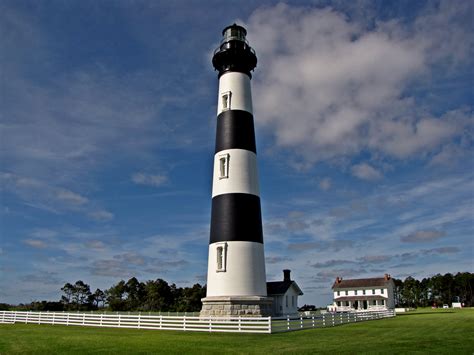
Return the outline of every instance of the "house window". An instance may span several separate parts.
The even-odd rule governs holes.
[[[222,109],[223,111],[232,109],[231,108],[231,93],[230,91],[222,94]]]
[[[345,291],[345,295],[347,296],[348,295],[348,291]]]
[[[288,295],[286,295],[286,306],[288,309]]]
[[[337,296],[340,296],[340,291],[337,291]]]
[[[384,294],[384,289],[381,289],[381,294]]]
[[[372,303],[374,306],[378,303],[377,302],[376,300],[373,300]]]
[[[337,306],[340,307],[341,305],[341,301],[337,301]]]
[[[295,296],[292,296],[292,307],[296,306],[295,305]]]
[[[227,243],[221,243],[217,245],[216,250],[217,263],[217,267],[216,271],[219,272],[225,272],[226,270],[226,261],[227,247]]]
[[[223,154],[219,155],[219,179],[224,179],[229,177],[229,167],[230,155],[228,154]]]
[[[384,306],[385,304],[385,300],[381,300],[381,305]]]
[[[358,293],[357,289],[356,291],[355,289],[354,294],[357,295]]]
[[[366,294],[366,290],[365,290],[362,291],[364,296]]]
[[[375,289],[372,290],[372,295],[375,295]]]
[[[345,303],[345,307],[346,305],[348,308],[349,304],[349,301],[346,301]]]

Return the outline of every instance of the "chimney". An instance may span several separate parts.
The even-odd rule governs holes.
[[[283,271],[284,277],[283,281],[291,281],[290,275],[291,271],[292,270],[287,269],[284,269]]]
[[[386,281],[390,280],[391,276],[392,275],[386,274],[384,276],[385,281]]]
[[[340,276],[336,277],[336,284],[338,284],[342,282],[342,277],[338,277]]]

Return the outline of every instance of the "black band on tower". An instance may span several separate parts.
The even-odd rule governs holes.
[[[210,244],[217,242],[234,241],[245,241],[263,243],[263,238],[260,203],[260,198],[256,195],[240,193],[233,193],[215,196],[212,200],[211,231],[210,232]]]
[[[229,111],[224,111],[218,115],[217,121],[216,140],[215,153],[228,149],[244,149],[256,153],[256,148],[253,115],[247,111],[239,110],[227,110]]]

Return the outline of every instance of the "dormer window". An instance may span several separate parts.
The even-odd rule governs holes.
[[[225,179],[229,177],[229,165],[230,155],[228,154],[223,154],[219,155],[219,179]]]

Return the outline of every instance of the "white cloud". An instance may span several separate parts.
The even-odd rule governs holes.
[[[351,167],[351,173],[358,178],[364,180],[377,180],[381,178],[382,174],[377,170],[371,166],[365,163],[360,163],[362,164],[357,164]]]
[[[88,213],[88,216],[98,221],[108,221],[113,219],[114,218],[114,214],[108,211],[104,210],[98,210],[96,211],[95,211]]]
[[[137,184],[158,187],[166,183],[168,180],[167,176],[166,176],[162,174],[156,174],[136,173],[132,175],[132,181]]]
[[[445,236],[446,234],[445,232],[436,230],[422,230],[411,234],[403,236],[399,239],[403,242],[408,242],[412,243],[421,242],[429,243],[439,239]]]
[[[57,197],[58,199],[70,204],[75,205],[82,205],[88,202],[88,199],[78,194],[68,190],[63,189],[59,189],[57,192]]]
[[[409,158],[421,153],[429,152],[461,133],[466,124],[468,115],[460,110],[453,114],[431,115],[418,108],[415,98],[407,95],[407,88],[417,80],[424,79],[431,69],[430,65],[451,59],[457,63],[467,59],[466,49],[472,41],[450,45],[435,46],[440,38],[446,39],[450,37],[464,39],[471,37],[456,21],[456,16],[467,6],[456,4],[450,7],[445,5],[420,17],[412,27],[396,21],[378,22],[371,31],[362,23],[348,20],[343,14],[329,9],[313,9],[293,7],[283,4],[272,7],[263,7],[253,13],[248,22],[249,40],[256,50],[260,64],[255,80],[255,99],[256,122],[272,132],[279,148],[292,148],[310,162],[357,154],[365,149],[398,158]],[[432,25],[442,25],[442,30],[429,31]],[[457,54],[452,53],[453,46],[460,49]]]
[[[31,247],[39,249],[43,249],[48,247],[48,245],[45,241],[37,239],[27,239],[23,241],[23,243]]]
[[[323,178],[325,179],[321,179],[319,183],[319,186],[321,190],[326,191],[330,189],[332,184],[331,179],[329,178]]]

